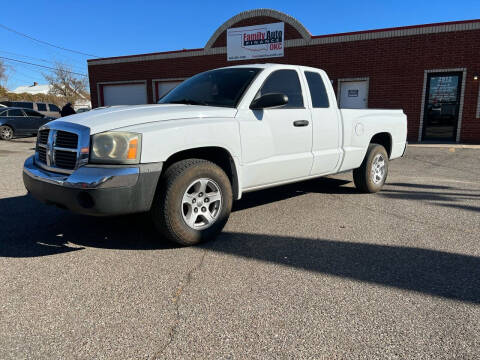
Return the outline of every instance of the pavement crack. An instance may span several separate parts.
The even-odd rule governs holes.
[[[180,311],[181,297],[187,288],[191,283],[193,279],[194,274],[202,268],[206,254],[204,249],[202,254],[198,263],[188,271],[186,275],[180,280],[173,295],[172,301],[175,306],[175,320],[168,333],[168,339],[166,343],[161,350],[158,351],[152,358],[153,360],[160,359],[163,355],[168,347],[174,342],[178,326],[180,322]]]

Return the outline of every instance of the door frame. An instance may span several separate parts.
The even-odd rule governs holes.
[[[368,77],[358,77],[356,78],[341,78],[337,79],[337,99],[338,107],[341,108],[341,89],[342,83],[349,82],[353,82],[366,81],[366,108],[368,108],[369,94],[369,87],[370,89],[369,82],[370,78]]]
[[[424,120],[426,97],[428,81],[428,75],[432,73],[462,73],[460,95],[459,109],[458,112],[457,126],[455,138],[455,142],[459,143],[460,139],[461,130],[464,98],[465,88],[465,84],[467,72],[467,68],[450,68],[446,69],[436,69],[424,70],[424,77],[422,93],[422,98],[420,118],[418,140],[418,142],[422,142],[423,135],[424,131]]]

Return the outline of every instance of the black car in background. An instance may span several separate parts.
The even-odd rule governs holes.
[[[54,117],[46,116],[36,111],[30,109],[11,107],[0,107],[0,140],[9,140],[16,136],[31,136],[37,134],[39,127],[55,119]]]

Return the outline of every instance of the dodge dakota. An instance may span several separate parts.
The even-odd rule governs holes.
[[[331,82],[324,71],[311,67],[275,64],[259,64],[220,68],[195,75],[172,90],[156,104],[132,106],[108,106],[50,122],[39,129],[35,154],[24,162],[23,179],[27,190],[37,199],[79,213],[90,215],[113,215],[144,212],[150,215],[161,237],[185,245],[191,245],[216,236],[223,228],[229,217],[233,201],[241,198],[243,193],[307,179],[353,170],[354,183],[359,191],[373,193],[381,189],[387,177],[389,161],[403,156],[406,147],[407,119],[402,110],[339,109]]]

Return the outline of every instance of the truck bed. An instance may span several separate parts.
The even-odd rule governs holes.
[[[390,159],[394,159],[401,156],[405,148],[407,129],[407,123],[406,116],[402,110],[390,109],[340,109],[343,127],[343,139],[344,159],[339,171],[343,171],[357,168],[363,160],[366,150],[366,146],[374,135],[378,133],[378,128],[390,133],[391,143]]]

